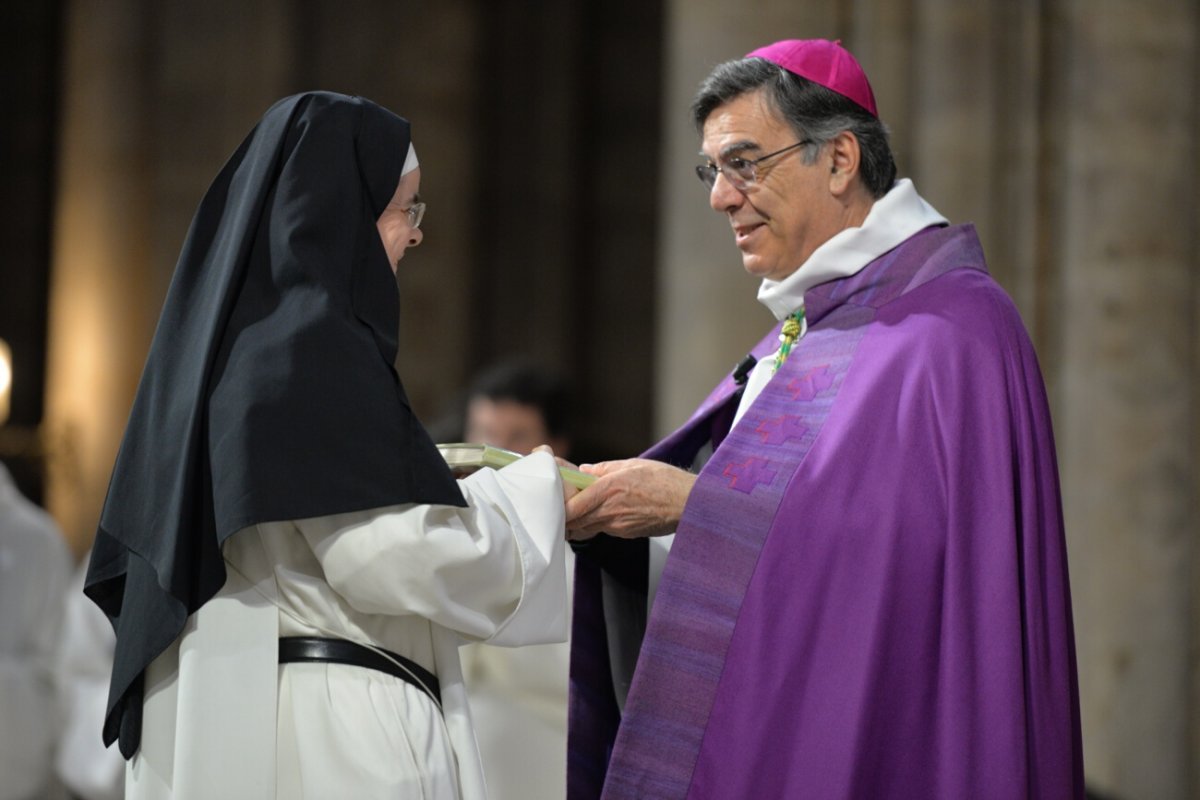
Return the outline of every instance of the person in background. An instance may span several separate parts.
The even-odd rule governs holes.
[[[641,457],[584,468],[599,478],[568,503],[568,529],[576,540],[598,539],[577,552],[571,688],[570,798],[643,798],[1079,798],[1084,792],[1078,694],[1066,552],[1051,421],[1036,356],[1013,302],[989,275],[974,227],[950,224],[897,171],[869,82],[857,61],[836,41],[786,39],[714,68],[692,104],[702,152],[696,169],[710,206],[728,226],[745,270],[761,280],[758,297],[779,322],[751,351],[758,363],[721,382],[684,425]],[[627,632],[603,577],[646,561],[646,538],[676,532],[644,631]],[[645,573],[622,589],[645,596],[650,581]]]
[[[62,784],[79,800],[118,800],[124,796],[125,763],[118,749],[105,748],[99,732],[103,727],[110,674],[112,669],[115,635],[106,617],[83,592],[88,558],[77,568],[66,593],[63,623],[56,654],[55,677],[62,724],[58,737],[58,750],[55,760],[55,770]]]
[[[63,603],[71,576],[72,560],[62,534],[49,514],[21,494],[4,464],[0,462],[0,800],[32,800],[59,796],[53,770],[59,718],[54,679],[54,664],[62,617]]]
[[[564,797],[566,776],[566,742],[569,642],[512,648],[470,643],[460,649],[465,680],[490,796],[495,800],[553,800]],[[527,360],[507,360],[486,368],[470,386],[463,423],[465,441],[487,443],[524,454],[545,443],[560,457],[570,457],[569,397],[565,384],[556,374]],[[574,555],[568,548],[566,558],[569,572],[573,569]]]
[[[569,425],[570,405],[569,396],[565,383],[557,374],[526,359],[513,359],[501,361],[482,371],[472,383],[468,392],[463,428],[466,442],[483,442],[521,453],[530,453],[536,446],[548,444],[558,456],[566,458],[570,447]]]
[[[396,274],[408,250],[422,243],[421,171],[407,121],[364,98],[310,91],[283,99],[270,108],[218,175],[199,206],[176,268],[115,465],[91,558],[85,590],[107,614],[117,634],[104,740],[128,758],[126,793],[128,798],[485,798],[486,792],[461,676],[458,646],[473,639],[512,644],[562,641],[566,628],[562,481],[551,452],[537,452],[500,470],[482,470],[458,482],[409,406],[396,364],[400,313]]]

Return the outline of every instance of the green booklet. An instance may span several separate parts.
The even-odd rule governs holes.
[[[470,471],[482,467],[488,467],[497,469],[512,463],[522,457],[519,453],[481,443],[446,443],[436,445],[443,457],[452,470]],[[584,489],[595,481],[595,476],[589,475],[572,468],[560,466],[559,470],[563,480],[579,489]]]

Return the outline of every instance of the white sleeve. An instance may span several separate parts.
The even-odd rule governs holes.
[[[358,611],[371,614],[416,614],[469,638],[510,645],[564,641],[567,634],[564,521],[561,480],[552,456],[538,452],[500,470],[482,469],[459,482],[468,507],[409,504],[363,513],[336,515],[296,522],[319,561],[330,586]]]

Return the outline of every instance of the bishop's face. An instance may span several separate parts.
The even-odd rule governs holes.
[[[719,172],[710,191],[710,207],[727,216],[746,271],[758,277],[780,281],[801,266],[818,246],[838,231],[837,222],[841,210],[830,190],[831,158],[824,147],[812,164],[804,162],[805,148],[796,148],[765,161],[756,171],[756,180],[740,189],[734,186],[725,173]],[[796,132],[778,112],[761,89],[738,96],[713,110],[703,125],[702,156],[719,166],[736,157],[750,161],[789,147],[799,140]]]
[[[419,189],[421,171],[419,167],[401,177],[394,195],[378,218],[377,225],[392,271],[396,272],[407,248],[419,245],[423,238],[423,233],[414,223],[416,219],[413,212],[414,207],[420,202]]]

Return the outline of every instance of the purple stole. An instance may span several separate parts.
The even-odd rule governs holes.
[[[685,797],[744,593],[788,483],[822,428],[872,316],[871,309],[843,305],[834,327],[812,328],[706,464],[692,492],[663,575],[614,752],[604,798],[631,796]],[[642,758],[644,737],[656,741],[654,758]],[[671,439],[647,452],[649,458],[666,456]],[[777,347],[777,330],[759,344],[770,353]]]

